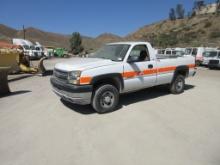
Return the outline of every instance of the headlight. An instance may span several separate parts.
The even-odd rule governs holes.
[[[81,71],[71,71],[73,72],[69,72],[68,77],[68,82],[72,84],[79,84],[80,83],[80,79]]]

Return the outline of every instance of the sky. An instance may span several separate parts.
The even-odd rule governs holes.
[[[113,33],[117,35],[124,36],[132,32],[145,25],[149,24],[168,18],[169,11],[171,7],[175,7],[177,3],[183,4],[186,10],[189,11],[193,5],[194,0],[33,0],[0,0],[0,23],[20,30],[24,24],[27,27],[33,27],[41,29],[45,31],[67,34],[71,34],[73,32],[79,32],[83,35],[88,36],[95,37],[102,33]],[[206,0],[207,3],[214,2],[214,0]]]

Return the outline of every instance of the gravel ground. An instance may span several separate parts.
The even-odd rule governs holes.
[[[160,165],[164,164],[169,165],[185,165],[189,164],[198,165],[220,165],[220,100],[220,70],[209,70],[205,68],[198,68],[198,74],[193,78],[187,79],[186,91],[180,95],[174,95],[170,94],[163,88],[154,88],[126,95],[121,96],[120,101],[120,108],[116,111],[111,113],[100,115],[94,112],[90,106],[81,106],[65,104],[51,91],[51,87],[49,82],[50,76],[45,77],[35,76],[15,81],[9,83],[13,95],[0,98],[0,164],[5,165],[87,165],[95,164],[106,165],[132,165],[136,164],[141,165]],[[48,60],[47,63],[51,68],[57,60]]]

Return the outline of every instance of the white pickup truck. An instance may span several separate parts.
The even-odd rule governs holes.
[[[175,56],[169,57],[164,55],[160,56],[155,54],[155,48],[154,50],[149,42],[121,42],[115,43],[107,44],[95,53],[89,58],[74,58],[66,62],[55,64],[54,73],[51,79],[53,90],[58,96],[69,102],[82,105],[91,104],[98,113],[103,113],[112,111],[116,108],[119,101],[119,94],[127,93],[159,85],[169,85],[171,93],[178,94],[184,92],[185,78],[190,76],[194,76],[196,72],[195,61],[195,57],[191,56]]]

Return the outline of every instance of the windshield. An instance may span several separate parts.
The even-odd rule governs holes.
[[[35,50],[35,47],[34,46],[30,46],[31,51],[32,50]]]
[[[215,51],[212,51],[208,52],[204,52],[203,56],[206,57],[216,57],[217,56],[217,52]]]
[[[27,45],[23,45],[23,48],[27,50],[29,50],[31,48]]]
[[[195,47],[192,51],[192,56],[196,56],[198,51],[197,47],[196,49]]]
[[[167,55],[171,55],[173,53],[170,51],[166,51],[166,52]]]
[[[183,51],[173,51],[173,55],[182,56],[185,54]]]
[[[164,54],[165,52],[165,50],[158,50],[158,54]]]
[[[185,51],[186,56],[187,55],[190,55],[192,53],[192,49],[191,48],[187,48]]]
[[[121,44],[117,44],[113,45],[106,45],[101,48],[90,57],[96,58],[111,59],[109,60],[116,61],[122,61],[124,58],[130,46],[131,45]]]

